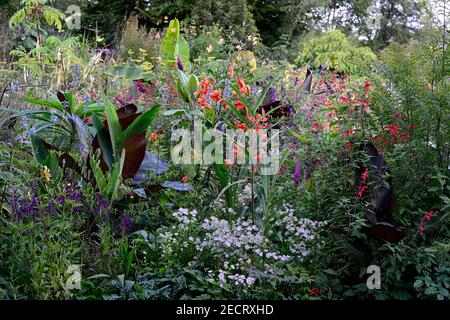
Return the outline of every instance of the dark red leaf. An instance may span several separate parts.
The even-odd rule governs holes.
[[[146,147],[145,132],[134,135],[125,140],[124,144],[125,152],[125,158],[122,176],[124,179],[133,178],[137,172],[144,158]],[[129,104],[117,110],[117,113],[122,131],[126,130],[142,113],[136,113],[137,107],[133,104]],[[100,167],[104,173],[107,171],[108,167],[101,155],[100,160]],[[94,153],[99,147],[100,149],[98,138],[96,135],[92,143]],[[103,120],[103,124],[107,131],[107,135],[109,135],[107,120]]]
[[[384,222],[381,222],[374,225],[365,228],[365,231],[368,236],[376,240],[381,243],[387,242],[392,243],[396,243],[402,240],[405,235],[404,231],[399,230],[392,225]]]

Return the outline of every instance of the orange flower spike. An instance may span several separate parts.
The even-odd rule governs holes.
[[[221,104],[222,102],[223,111],[226,111],[227,110],[227,106],[226,102],[222,99]]]
[[[211,95],[211,99],[215,102],[218,102],[223,100],[223,98],[221,96],[221,90],[219,89],[216,90],[215,89]]]
[[[246,85],[244,81],[241,77],[238,77],[238,83],[239,91],[242,95],[243,94],[249,95],[250,94],[250,90],[249,86]]]
[[[210,84],[210,81],[206,78],[200,82],[200,89],[194,92],[195,95],[206,95],[207,92]]]
[[[235,128],[240,129],[244,131],[247,131],[248,129],[248,128],[245,124],[241,123],[240,123],[235,126],[237,127]]]
[[[197,101],[200,106],[205,108],[208,109],[213,109],[213,108],[210,104],[206,102],[204,98],[199,98]]]

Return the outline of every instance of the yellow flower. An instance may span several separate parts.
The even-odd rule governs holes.
[[[51,177],[51,173],[48,167],[46,166],[44,166],[43,170],[41,172],[41,178],[46,181],[50,181]]]

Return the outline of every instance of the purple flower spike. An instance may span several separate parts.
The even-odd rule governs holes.
[[[182,71],[183,73],[184,69],[184,68],[181,60],[178,56],[177,59],[177,64],[178,70]]]
[[[301,177],[301,164],[299,160],[296,161],[296,166],[294,174],[294,182],[297,187],[300,183]]]
[[[133,222],[129,216],[127,215],[129,214],[124,213],[122,216],[122,230],[124,234],[128,234],[131,230],[133,227]]]

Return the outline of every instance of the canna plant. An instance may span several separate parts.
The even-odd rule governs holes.
[[[152,168],[156,174],[161,173],[161,169],[166,167],[162,160],[146,151],[146,143],[145,134],[147,129],[156,117],[160,108],[158,104],[142,114],[137,112],[137,107],[133,104],[129,104],[116,110],[108,98],[104,96],[104,102],[106,118],[102,123],[97,114],[93,114],[93,124],[96,131],[96,135],[91,143],[94,150],[101,149],[100,167],[104,173],[113,167],[116,162],[120,161],[123,149],[125,151],[122,175],[123,179],[133,178],[135,184],[143,183],[146,179],[145,171]],[[160,170],[157,169],[160,164]]]

